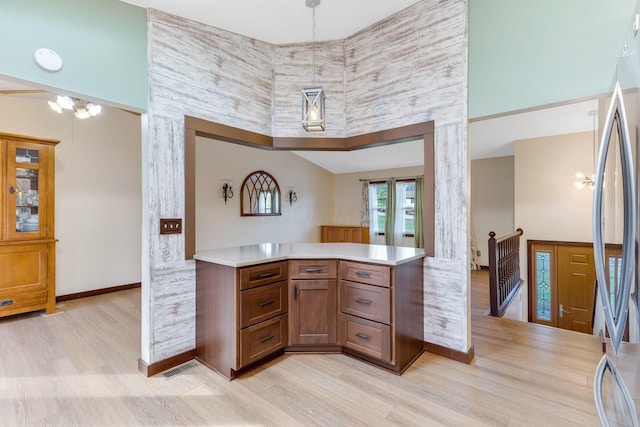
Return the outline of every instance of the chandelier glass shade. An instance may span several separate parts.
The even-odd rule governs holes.
[[[324,112],[324,92],[321,86],[302,88],[302,126],[307,131],[324,131],[325,129]]]
[[[62,114],[64,110],[73,111],[75,116],[80,119],[85,119],[100,114],[102,107],[98,104],[91,103],[80,99],[67,96],[57,96],[56,101],[49,101],[48,103],[51,109],[60,114]]]

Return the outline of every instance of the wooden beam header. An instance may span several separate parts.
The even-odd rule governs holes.
[[[199,136],[262,149],[285,150],[305,151],[309,150],[320,151],[347,151],[399,143],[424,138],[424,135],[434,133],[434,121],[429,121],[380,131],[349,137],[326,138],[322,137],[273,137],[189,116],[185,116],[185,130],[192,130]]]

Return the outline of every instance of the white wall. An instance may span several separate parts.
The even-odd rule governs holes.
[[[55,150],[55,236],[58,240],[56,252],[56,296],[139,282],[141,281],[141,142],[139,117],[117,109],[105,108],[100,116],[84,120],[76,119],[71,113],[57,114],[48,107],[46,99],[2,95],[0,99],[0,132],[61,140]]]
[[[525,300],[526,290],[525,284],[522,285],[514,296],[502,317],[514,320],[523,321],[527,321],[526,312],[527,308],[523,305],[523,300]]]
[[[519,225],[514,225],[514,156],[509,156],[474,160],[471,161],[471,210],[470,214],[476,235],[477,247],[481,254],[477,261],[483,266],[488,266],[489,262],[488,253],[488,240],[490,231],[494,231],[498,237],[514,232]]]
[[[575,187],[575,173],[580,171],[587,175],[593,173],[593,135],[591,131],[572,134],[520,140],[515,142],[515,207],[515,223],[525,231],[525,239],[592,242],[591,216],[592,206],[592,192],[587,188],[580,190]]]
[[[266,242],[290,243],[297,242],[320,242],[320,225],[332,223],[334,207],[333,196],[333,174],[290,152],[264,150],[198,137],[196,141],[196,251],[200,250]],[[281,216],[240,217],[240,201],[241,185],[246,176],[257,170],[263,170],[271,174],[277,181],[281,191]],[[232,180],[234,197],[225,204],[221,194],[222,180]],[[297,202],[290,205],[288,201],[288,190],[293,187],[297,190]]]

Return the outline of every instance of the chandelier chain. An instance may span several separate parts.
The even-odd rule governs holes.
[[[315,4],[312,8],[312,41],[313,45],[312,49],[313,55],[312,65],[313,69],[312,78],[313,82],[313,86],[315,86],[315,67],[316,45],[316,23]]]

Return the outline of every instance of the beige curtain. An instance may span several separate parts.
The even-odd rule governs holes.
[[[414,224],[415,246],[418,248],[424,248],[424,225],[423,221],[424,187],[424,177],[417,177],[415,183],[415,199],[414,220]]]
[[[370,227],[370,218],[369,185],[369,181],[362,181],[362,190],[361,194],[362,199],[361,204],[361,227]]]

